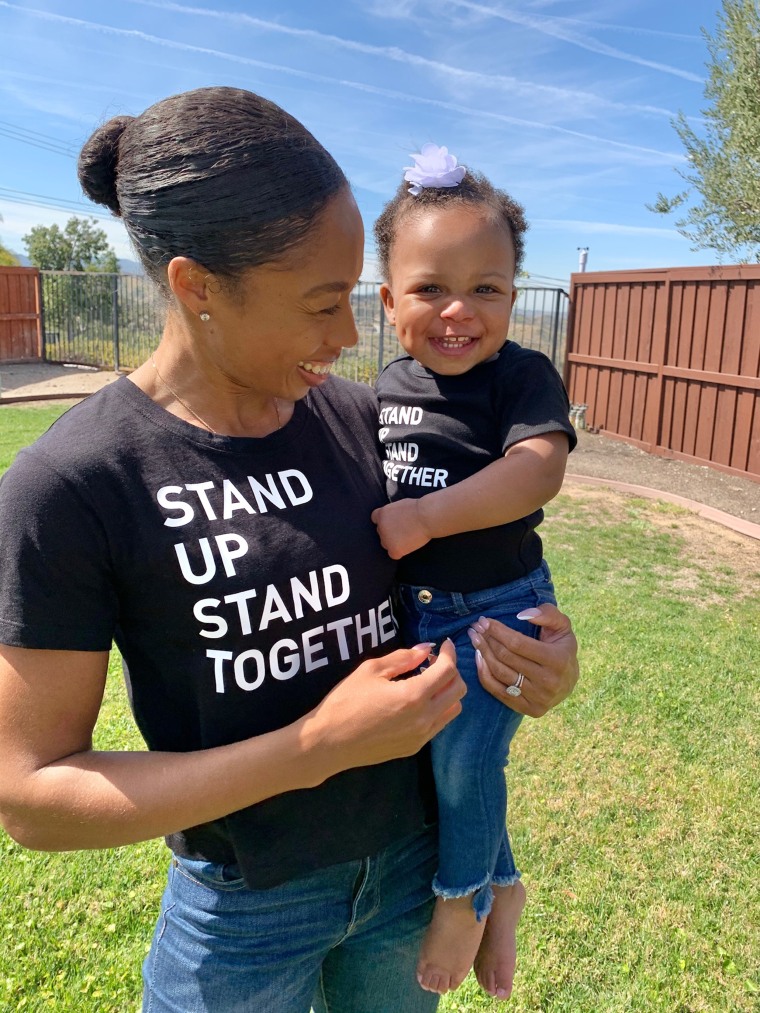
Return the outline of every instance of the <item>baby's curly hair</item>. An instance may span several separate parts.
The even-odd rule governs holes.
[[[482,206],[507,228],[513,241],[515,256],[515,275],[521,270],[525,252],[524,236],[529,227],[522,206],[507,193],[494,187],[484,175],[468,169],[463,179],[457,186],[445,188],[425,188],[416,196],[410,195],[407,181],[401,183],[395,195],[386,205],[374,225],[374,231],[381,275],[388,282],[391,249],[401,222],[431,207],[444,207],[455,204]]]

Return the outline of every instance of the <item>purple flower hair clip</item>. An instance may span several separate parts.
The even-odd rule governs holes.
[[[408,192],[415,196],[419,195],[424,188],[447,188],[457,186],[463,179],[467,171],[465,166],[458,165],[456,156],[449,154],[447,147],[440,147],[431,143],[427,143],[422,147],[421,152],[410,156],[416,164],[405,168],[404,180],[411,183]]]

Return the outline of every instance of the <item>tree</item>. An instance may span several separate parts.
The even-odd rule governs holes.
[[[96,225],[96,220],[71,217],[62,231],[58,225],[46,226],[35,226],[23,239],[31,264],[43,270],[74,271],[118,272],[118,261],[115,253],[109,244],[106,233]]]
[[[0,266],[18,266],[19,262],[15,255],[9,251],[0,241]],[[0,222],[3,220],[0,214]]]
[[[73,342],[88,340],[94,326],[100,335],[105,335],[113,324],[115,303],[118,299],[118,278],[108,276],[118,274],[118,261],[105,232],[97,226],[96,220],[71,217],[63,229],[58,226],[35,226],[23,239],[31,263],[43,271],[56,272],[83,272],[69,274],[57,273],[45,274],[42,278],[42,300],[44,311],[46,342],[50,359],[66,359]]]
[[[667,215],[682,207],[685,216],[675,222],[677,230],[694,242],[694,248],[710,248],[720,253],[760,260],[760,6],[757,0],[723,0],[714,35],[702,29],[711,59],[704,95],[711,105],[702,111],[704,122],[702,137],[696,134],[681,111],[672,124],[684,146],[689,166],[686,170],[676,170],[689,186],[671,198],[659,193],[649,210]]]

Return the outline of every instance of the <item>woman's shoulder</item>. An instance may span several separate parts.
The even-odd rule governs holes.
[[[377,417],[378,405],[377,397],[373,388],[366,384],[338,376],[331,376],[329,381],[312,391],[312,396],[315,403],[325,403],[345,412],[361,414],[372,412]]]
[[[336,376],[310,392],[308,402],[313,413],[332,435],[334,439],[345,446],[350,443],[362,454],[374,453],[378,423],[379,409],[377,398],[373,389],[367,385]]]
[[[125,378],[121,378],[67,410],[32,444],[21,450],[6,474],[18,478],[20,474],[57,473],[64,479],[73,480],[89,471],[102,469],[126,450],[132,440],[137,439],[134,412],[130,407],[129,394],[133,385]]]

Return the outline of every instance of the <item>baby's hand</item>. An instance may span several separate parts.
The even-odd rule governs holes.
[[[373,511],[370,518],[376,526],[382,544],[392,559],[399,559],[425,545],[432,538],[423,521],[419,507],[420,500],[407,498],[384,506]]]

